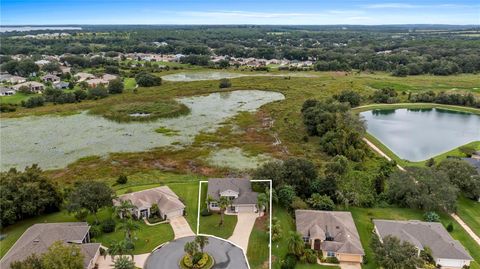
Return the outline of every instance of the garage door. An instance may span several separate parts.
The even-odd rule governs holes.
[[[244,205],[240,206],[236,206],[236,207],[239,213],[240,212],[255,212],[255,206],[253,205]]]
[[[175,210],[177,211],[172,211],[167,213],[167,219],[171,219],[171,218],[179,216],[183,216],[183,210]]]

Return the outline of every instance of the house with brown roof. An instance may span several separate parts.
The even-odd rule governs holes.
[[[44,76],[43,75],[42,80],[45,82],[55,82],[60,81],[60,77],[57,76],[52,74],[48,74]]]
[[[40,255],[48,251],[48,248],[54,243],[59,241],[65,244],[73,244],[78,245],[84,257],[84,268],[91,269],[95,267],[95,264],[99,256],[99,252],[101,244],[97,243],[90,243],[90,237],[89,233],[90,227],[87,222],[67,222],[63,223],[47,223],[35,224],[28,228],[3,257],[0,261],[0,268],[10,268],[11,263],[17,261],[22,261],[33,254]]]
[[[459,241],[453,239],[451,236],[441,223],[435,222],[426,222],[414,220],[410,221],[380,220],[373,220],[375,233],[378,235],[381,242],[387,236],[393,236],[398,238],[402,241],[408,242],[415,246],[418,250],[418,254],[427,247],[431,249],[432,255],[437,265],[441,266],[443,268],[462,268],[470,265],[470,263],[473,259],[461,244]]]
[[[179,216],[183,216],[185,211],[185,205],[180,200],[178,196],[167,186],[162,186],[160,187],[154,188],[122,195],[113,200],[114,205],[116,206],[120,205],[121,201],[125,201],[129,200],[135,207],[132,212],[135,217],[139,219],[151,217],[151,207],[155,204],[159,207],[160,215],[163,219],[170,219]]]
[[[336,257],[339,262],[359,263],[363,263],[363,257],[365,253],[361,244],[360,238],[351,214],[350,212],[336,211],[302,210],[295,210],[296,229],[302,236],[305,243],[311,246],[311,248],[318,251],[322,251],[324,257]]]
[[[258,212],[257,202],[258,204],[258,193],[252,191],[251,182],[249,179],[243,178],[212,178],[208,180],[208,190],[207,195],[214,199],[208,205],[209,209],[215,211],[219,211],[220,209],[217,201],[222,197],[227,197],[232,202],[226,212],[232,213],[251,212]]]

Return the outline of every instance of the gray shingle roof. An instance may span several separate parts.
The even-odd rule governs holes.
[[[332,237],[333,241],[322,241],[320,248],[325,251],[331,251],[340,253],[364,255],[364,251],[355,225],[352,216],[350,212],[334,211],[302,210],[295,210],[296,222],[296,230],[305,237],[309,237],[312,239],[317,239],[324,240],[328,237]]]
[[[421,250],[428,246],[432,251],[432,256],[436,258],[453,259],[472,260],[472,258],[460,243],[453,239],[441,223],[433,222],[409,221],[377,220],[372,220],[380,236],[383,238],[389,235],[397,237],[401,240],[409,242]]]
[[[232,204],[257,204],[258,198],[258,193],[252,191],[251,185],[251,181],[249,179],[241,178],[212,178],[208,180],[208,193],[213,199],[218,200],[220,197],[220,193],[227,190],[231,190],[240,193],[237,199],[232,200]]]
[[[178,197],[169,187],[165,186],[154,188],[136,192],[125,194],[118,197],[114,202],[115,205],[118,205],[120,200],[122,201],[129,200],[139,209],[146,208],[150,208],[153,204],[157,204],[161,212],[169,212],[175,210],[184,209],[185,205],[180,201]]]
[[[11,263],[14,261],[21,261],[33,254],[41,254],[47,251],[48,249],[54,242],[61,241],[65,243],[71,243],[80,244],[80,247],[85,256],[84,261],[85,266],[87,266],[95,255],[101,244],[81,244],[88,232],[91,227],[85,222],[67,222],[65,223],[49,223],[35,224],[28,228],[0,261],[0,268],[9,268]]]
[[[468,163],[473,167],[480,173],[480,159],[474,158],[462,158],[462,160],[466,161]]]

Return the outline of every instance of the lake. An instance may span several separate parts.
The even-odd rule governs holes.
[[[61,168],[80,158],[93,155],[104,156],[111,152],[136,152],[149,150],[154,148],[171,146],[178,147],[188,146],[200,132],[213,132],[226,120],[243,111],[254,111],[268,103],[285,99],[284,95],[277,92],[253,90],[216,93],[205,95],[180,98],[177,100],[190,108],[190,114],[175,118],[161,119],[149,122],[120,123],[108,120],[100,116],[90,115],[86,112],[69,116],[38,116],[4,119],[0,120],[1,134],[0,148],[1,154],[0,170],[6,170],[13,167],[22,169],[26,166],[37,162],[43,169]],[[155,132],[160,128],[170,130],[170,134]]]
[[[425,160],[463,145],[471,142],[480,140],[480,116],[472,114],[441,109],[397,109],[373,110],[360,113],[366,122],[367,131],[379,140],[402,159],[413,161],[420,161]]]
[[[218,72],[220,71],[208,71],[206,72],[190,72],[178,73],[162,76],[162,79],[166,81],[179,82],[187,82],[196,81],[211,80],[230,79],[242,77],[266,76],[271,77],[317,77],[312,74],[299,72],[297,73],[264,74],[246,73]]]

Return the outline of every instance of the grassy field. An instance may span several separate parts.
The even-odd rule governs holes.
[[[269,224],[269,215],[265,215],[257,219],[250,235],[247,253],[247,256],[251,269],[260,269],[265,268],[264,265],[268,265],[269,255],[269,246],[268,248],[269,240],[269,234],[267,228],[268,223]]]
[[[22,101],[27,99],[33,96],[37,96],[39,94],[27,94],[18,92],[13,95],[7,96],[1,96],[0,99],[0,104],[8,103],[13,104],[20,104],[21,102]]]
[[[479,236],[480,236],[480,202],[477,202],[467,198],[461,196],[458,201],[457,204],[457,213],[464,222]]]
[[[287,211],[287,210],[280,206],[274,204],[273,209],[273,216],[277,218],[281,227],[281,234],[280,239],[276,242],[272,242],[272,268],[279,269],[281,265],[283,259],[287,253],[287,243],[289,231],[296,231],[295,224],[293,219]]]

